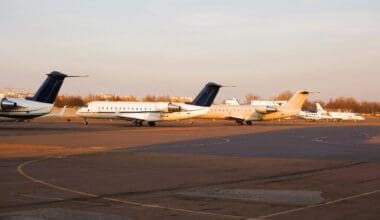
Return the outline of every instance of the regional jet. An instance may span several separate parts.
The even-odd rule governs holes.
[[[294,95],[292,96],[288,102],[280,106],[274,106],[264,105],[260,106],[244,105],[212,105],[209,112],[206,114],[201,116],[200,118],[207,119],[218,119],[235,120],[239,124],[243,124],[244,122],[248,125],[252,125],[252,121],[261,121],[278,119],[287,118],[292,116],[296,116],[301,110],[303,104],[307,98],[310,92],[304,91],[299,91]]]
[[[218,84],[210,82],[204,87],[194,100],[190,103],[159,102],[136,102],[114,101],[97,101],[91,102],[77,111],[77,114],[84,119],[84,124],[87,125],[88,123],[87,119],[91,118],[118,119],[133,121],[134,126],[142,126],[143,122],[147,122],[149,126],[155,126],[156,122],[165,121],[173,121],[193,118],[207,113],[217,94],[222,86]]]
[[[55,71],[54,71],[46,75],[48,76],[33,97],[23,98],[2,98],[0,101],[0,117],[11,118],[19,120],[31,119],[37,117],[49,114],[53,107],[56,98],[65,78],[68,77],[79,77],[77,76],[69,76],[65,74]]]

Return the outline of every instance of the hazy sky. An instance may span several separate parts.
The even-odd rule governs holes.
[[[234,97],[243,98],[246,93],[252,92],[266,98],[285,90],[307,89],[321,92],[312,99],[326,99],[330,97],[349,96],[380,102],[380,0],[248,0],[244,1],[232,0],[156,0],[152,1],[74,0],[70,1],[60,0],[32,1],[0,0],[0,88],[11,87],[34,92],[49,71],[56,70],[71,74],[90,74],[91,78],[67,80],[61,94],[117,93],[123,95],[142,96],[148,94],[194,96],[208,80],[239,87],[226,88],[221,91],[219,100]]]

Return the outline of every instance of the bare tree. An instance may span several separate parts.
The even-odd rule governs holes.
[[[279,95],[278,95],[272,98],[274,100],[288,100],[292,97],[293,93],[288,90],[286,91],[281,92]]]
[[[337,111],[348,111],[362,113],[369,113],[373,114],[380,113],[380,102],[358,101],[352,97],[340,97],[333,99],[329,99],[329,101],[325,103],[325,102],[321,100],[313,101],[306,101],[302,109],[315,109],[316,102],[318,102],[327,109]],[[138,101],[137,97],[131,96],[105,95],[97,95],[91,94],[83,98],[79,96],[66,96],[62,95],[57,97],[55,104],[55,106],[60,107],[67,106],[71,107],[78,106],[82,106],[86,103],[93,101],[103,101],[107,100],[112,101]],[[182,101],[179,96],[173,98],[167,95],[161,96],[148,95],[142,98],[143,101],[153,101],[151,102],[162,101],[169,102]],[[289,91],[284,91],[277,96],[270,98],[273,100],[288,100],[293,94]],[[256,100],[260,98],[259,96],[252,93],[248,93],[245,97],[248,104],[253,100]]]
[[[260,99],[260,96],[256,95],[253,93],[249,93],[245,95],[246,104],[247,103],[251,103],[251,101],[255,100]]]

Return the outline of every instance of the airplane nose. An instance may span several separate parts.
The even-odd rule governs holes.
[[[82,107],[76,112],[78,115],[82,115],[80,114],[86,112],[88,108],[86,107]]]

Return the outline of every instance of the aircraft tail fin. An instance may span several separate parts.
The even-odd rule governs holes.
[[[301,110],[303,105],[307,98],[309,94],[309,92],[307,91],[297,91],[288,101],[287,103],[281,106],[281,108],[286,109]]]
[[[212,104],[219,91],[220,87],[222,87],[221,85],[211,82],[210,82],[205,85],[205,86],[201,91],[196,97],[191,104],[194,105],[208,107]]]
[[[65,78],[69,76],[62,73],[55,71],[52,72],[46,75],[48,75],[48,76],[35,94],[31,99],[32,100],[40,102],[52,104],[54,103],[56,98]]]
[[[317,112],[321,112],[322,113],[326,112],[322,107],[320,104],[321,103],[316,103],[316,108]]]
[[[59,117],[63,117],[65,113],[67,106],[68,105],[65,105],[58,114]]]

